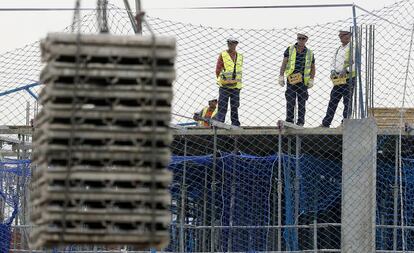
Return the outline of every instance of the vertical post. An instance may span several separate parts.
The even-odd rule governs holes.
[[[279,129],[278,148],[278,170],[277,189],[277,193],[278,197],[277,202],[278,202],[277,221],[277,250],[279,253],[281,250],[281,245],[282,231],[281,225],[282,227],[282,206],[281,208],[282,202],[282,179],[281,181],[282,175],[282,171],[281,173],[282,167],[282,162],[281,164],[282,158],[282,140],[281,129]]]
[[[137,14],[139,14],[137,13],[141,11],[141,1],[139,0],[135,0],[136,10]]]
[[[348,117],[351,118],[359,118],[358,102],[357,97],[358,99],[357,92],[357,82],[356,78],[351,78],[351,84],[353,87],[352,93],[350,95],[351,98],[349,102],[351,106],[349,107],[351,110],[348,115],[352,115]],[[355,59],[355,55],[354,50],[355,41],[354,36],[351,36],[350,47],[350,58],[353,61],[350,61],[350,65],[351,71],[357,68],[355,66],[355,62],[353,59]]]
[[[276,232],[278,228],[276,230],[274,226],[276,224],[277,216],[276,209],[277,211],[277,184],[278,180],[275,175],[272,175],[273,178],[271,178],[272,186],[272,207],[271,211],[272,217],[272,223],[271,223],[273,227],[271,228],[272,232],[271,241],[271,250],[266,250],[269,251],[274,251],[276,248],[276,239],[275,241],[276,236]]]
[[[203,222],[202,227],[203,225],[202,232],[202,252],[204,252],[206,251],[207,241],[207,228],[206,230],[207,222],[207,205],[208,195],[207,197],[208,190],[207,192],[208,186],[208,171],[209,171],[206,167],[205,169],[204,181],[203,198],[203,214],[202,212],[203,218]]]
[[[217,162],[217,127],[213,126],[214,135],[213,138],[213,162],[211,186],[212,190],[212,195],[211,200],[212,198],[211,205],[211,226],[210,235],[211,239],[210,244],[210,251],[213,253],[215,250],[215,246],[214,242],[215,238],[215,196],[216,178],[215,178]]]
[[[128,0],[124,0],[125,9],[126,9],[128,17],[130,20],[131,25],[135,33],[136,34],[140,34],[137,27],[137,23],[140,23],[141,21],[142,20],[138,21],[137,19],[138,15],[134,18],[130,7],[129,2]],[[137,11],[138,13],[138,8]]]
[[[28,100],[26,103],[26,124],[27,126],[30,125],[30,103]]]
[[[376,169],[377,147],[377,127],[374,118],[365,118],[356,120],[344,119],[343,139],[342,176],[342,195],[341,220],[342,224],[341,229],[341,252],[346,253],[350,252],[369,253],[375,252],[376,230]]]
[[[375,85],[374,81],[375,73],[375,26],[373,25],[371,25],[372,29],[372,43],[371,52],[372,50],[371,59],[371,108],[375,107],[374,106],[374,93]]]
[[[136,30],[137,34],[143,35],[142,34],[142,22],[145,14],[142,10],[141,0],[135,0],[136,8],[136,20],[137,24],[136,25],[137,29]]]
[[[299,232],[298,230],[299,220],[299,208],[300,188],[299,190],[300,184],[299,185],[300,176],[300,172],[299,174],[300,166],[299,159],[300,155],[301,145],[301,140],[299,135],[296,135],[296,140],[295,151],[296,155],[295,178],[295,209],[294,213],[295,217],[295,239],[298,240],[298,236]],[[294,249],[297,250],[299,249]]]
[[[399,139],[397,136],[395,144],[395,167],[393,191],[393,251],[397,251],[397,239],[398,213],[398,183],[399,179],[398,175],[399,161],[399,157],[398,153],[399,147]]]
[[[358,88],[359,94],[359,104],[360,116],[361,118],[365,118],[365,112],[363,98],[362,86],[361,69],[361,61],[360,50],[358,33],[357,21],[356,14],[356,8],[355,3],[352,8],[353,14],[353,24],[354,30],[353,28],[354,33],[355,49],[355,66],[357,83],[356,88]]]
[[[229,221],[229,225],[228,248],[227,252],[232,252],[232,248],[233,228],[233,219],[235,204],[235,194],[236,188],[235,184],[236,179],[235,175],[236,167],[236,159],[238,148],[238,140],[237,136],[235,136],[232,161],[231,186],[230,207]]]
[[[183,171],[182,179],[181,192],[181,205],[180,224],[181,224],[180,229],[180,252],[185,252],[184,243],[184,227],[185,217],[186,197],[186,160],[184,160]],[[184,135],[184,157],[188,156],[187,155],[187,139]]]
[[[317,238],[318,237],[317,232],[317,218],[315,215],[313,222],[313,243],[314,253],[318,253]]]
[[[365,85],[365,100],[367,111],[369,110],[370,96],[369,98],[370,92],[370,81],[369,83],[370,75],[370,50],[369,30],[367,26],[365,26]],[[360,28],[363,29],[363,27]],[[361,35],[362,37],[362,32]]]

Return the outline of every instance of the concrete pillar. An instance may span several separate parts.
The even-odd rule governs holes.
[[[375,252],[375,221],[376,199],[376,156],[377,134],[377,126],[374,118],[365,118],[367,119],[344,120],[343,139],[343,153],[342,176],[342,215],[341,220],[342,224],[341,231],[341,253],[370,253]]]

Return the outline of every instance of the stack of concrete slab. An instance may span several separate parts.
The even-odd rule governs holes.
[[[33,175],[31,201],[32,209],[31,218],[34,225],[31,236],[32,244],[35,248],[66,244],[107,244],[134,245],[137,249],[161,248],[167,245],[170,219],[170,196],[168,190],[172,175],[166,169],[170,156],[169,146],[172,137],[168,127],[171,115],[172,85],[174,78],[175,40],[167,37],[157,38],[138,36],[90,35],[65,34],[50,34],[41,42],[42,59],[46,64],[39,79],[46,85],[39,96],[43,108],[35,120],[35,132],[33,138],[33,161],[35,165]]]

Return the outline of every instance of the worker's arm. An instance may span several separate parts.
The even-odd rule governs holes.
[[[216,78],[218,78],[224,66],[224,64],[221,54],[220,54],[217,61],[216,68]]]
[[[288,60],[288,57],[284,57],[280,70],[280,74],[278,75],[283,76],[285,71]]]
[[[314,79],[316,73],[316,69],[314,61],[311,65],[310,79]]]

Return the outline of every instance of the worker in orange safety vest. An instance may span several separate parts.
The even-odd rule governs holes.
[[[203,126],[207,127],[210,126],[210,122],[208,120],[213,118],[216,116],[217,112],[217,105],[218,101],[217,99],[213,99],[208,101],[208,106],[202,109],[200,112],[194,113],[193,119],[198,122],[198,126]]]

